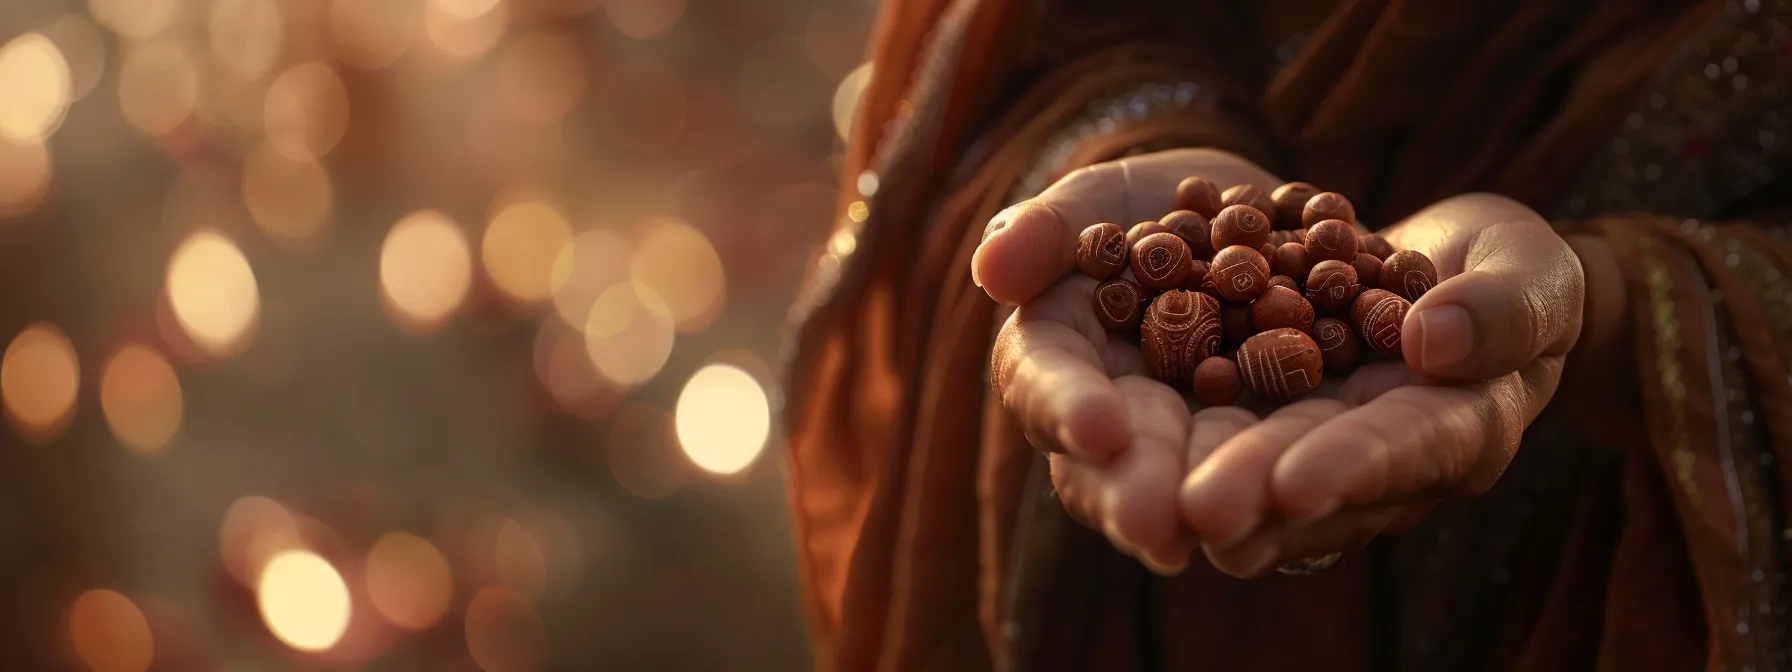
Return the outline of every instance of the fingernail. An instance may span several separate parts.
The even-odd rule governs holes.
[[[1427,309],[1419,314],[1419,324],[1421,331],[1421,363],[1428,371],[1435,371],[1453,366],[1465,360],[1474,349],[1474,336],[1472,319],[1464,308],[1454,305],[1446,305]]]
[[[1260,521],[1259,517],[1252,517],[1233,534],[1223,539],[1213,540],[1208,543],[1217,550],[1228,550],[1244,540],[1258,527]]]
[[[1332,514],[1341,506],[1341,501],[1335,497],[1327,500],[1311,513],[1301,516],[1293,521],[1298,525],[1307,525]]]
[[[1013,208],[1011,207],[1003,210],[994,216],[987,226],[982,236],[981,241],[986,242],[998,232],[1004,229],[1010,220]]]
[[[1243,574],[1248,577],[1253,577],[1261,575],[1275,562],[1280,553],[1279,547],[1275,544],[1269,544],[1264,547],[1247,566]]]

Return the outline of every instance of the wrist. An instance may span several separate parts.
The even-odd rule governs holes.
[[[1579,259],[1583,270],[1585,291],[1581,332],[1576,343],[1567,358],[1564,380],[1612,381],[1611,376],[1629,370],[1628,354],[1632,345],[1626,337],[1629,308],[1623,276],[1611,246],[1603,237],[1589,235],[1570,235],[1566,240]]]

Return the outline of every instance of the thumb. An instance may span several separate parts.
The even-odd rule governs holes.
[[[1451,381],[1488,380],[1509,374],[1541,356],[1564,355],[1574,344],[1580,331],[1585,282],[1578,258],[1564,240],[1539,219],[1494,223],[1464,238],[1466,245],[1448,245],[1463,263],[1444,263],[1440,266],[1464,268],[1463,272],[1439,283],[1417,301],[1403,323],[1404,359],[1413,370],[1428,377]]]

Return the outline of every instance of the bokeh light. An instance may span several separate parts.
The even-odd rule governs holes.
[[[0,401],[4,402],[6,417],[20,434],[33,441],[46,442],[56,437],[65,429],[74,410],[79,388],[80,373],[77,355],[71,342],[59,329],[47,323],[37,323],[27,327],[14,337],[0,357]]]
[[[482,241],[482,261],[488,274],[499,289],[514,299],[524,302],[538,302],[551,297],[554,263],[560,252],[572,238],[572,232],[564,214],[554,207],[535,200],[521,200],[504,206],[490,219]]]
[[[51,174],[50,156],[44,142],[35,139],[19,142],[0,136],[0,217],[10,217],[28,212],[37,206],[47,192],[50,184]]]
[[[547,570],[546,557],[539,542],[525,527],[515,520],[507,519],[499,527],[496,536],[494,565],[500,584],[528,599],[539,599],[544,593],[547,583]]]
[[[686,8],[686,0],[606,0],[603,4],[608,17],[617,30],[627,36],[639,39],[652,38],[665,32],[678,23]]]
[[[508,21],[508,5],[494,0],[434,0],[426,5],[424,27],[431,42],[440,53],[452,59],[471,59],[485,54],[502,38]],[[483,10],[469,14],[462,11],[472,7],[484,7]]]
[[[219,550],[225,570],[239,583],[248,587],[256,586],[268,562],[281,553],[306,546],[297,521],[284,506],[264,496],[252,495],[238,498],[225,510],[219,530]]]
[[[598,296],[615,284],[628,278],[628,265],[633,248],[623,236],[609,230],[595,229],[579,234],[560,250],[553,262],[550,278],[556,314],[569,326],[582,330]]]
[[[61,16],[45,24],[39,32],[50,39],[58,48],[67,64],[70,88],[70,101],[78,101],[91,92],[100,80],[106,68],[107,52],[104,37],[98,28],[84,16],[76,14]]]
[[[398,627],[418,631],[428,629],[446,614],[453,594],[453,583],[450,567],[441,552],[427,540],[407,532],[391,532],[380,537],[368,553],[365,570],[366,587],[370,601],[378,612]]]
[[[338,144],[346,132],[350,118],[350,105],[347,90],[333,69],[322,63],[310,62],[296,65],[284,71],[268,88],[263,109],[264,121],[269,143],[279,152],[292,159],[309,159],[324,156]]]
[[[652,378],[664,365],[671,352],[675,337],[673,314],[652,288],[637,282],[622,282],[611,286],[594,302],[584,327],[587,355],[600,374],[620,385],[635,385]]]
[[[0,90],[6,93],[0,97],[0,134],[16,142],[40,140],[52,134],[61,123],[72,95],[70,68],[58,46],[49,38],[38,33],[25,33],[0,46]]]
[[[482,16],[500,7],[502,0],[429,0],[429,6],[451,17],[466,19]]]
[[[69,640],[78,658],[91,672],[142,672],[149,668],[154,658],[154,642],[151,630],[143,612],[127,597],[113,590],[96,589],[84,592],[73,600],[67,614]]]
[[[581,331],[583,324],[572,326],[557,320],[542,320],[534,346],[533,358],[538,378],[561,409],[576,416],[591,419],[602,417],[620,402],[624,389],[599,375],[586,352],[585,339]]]
[[[408,51],[422,17],[422,0],[333,0],[330,7],[329,22],[333,48],[343,61],[363,70],[377,70],[392,65]]]
[[[440,326],[458,309],[467,295],[471,279],[471,251],[460,226],[439,211],[427,210],[412,213],[394,225],[385,238],[380,255],[380,291],[389,314],[400,326],[417,333],[427,332]]]
[[[677,491],[689,474],[688,463],[679,452],[674,434],[673,419],[661,409],[637,403],[632,403],[616,410],[604,439],[604,458],[614,478],[627,491],[645,499],[662,499]]]
[[[586,62],[590,58],[572,38],[560,32],[542,29],[514,35],[498,54],[494,75],[495,96],[509,114],[524,121],[539,123],[556,121],[565,116],[583,97],[587,84]]]
[[[177,321],[196,345],[214,357],[235,354],[245,342],[259,315],[260,301],[258,286],[250,265],[235,244],[215,231],[206,230],[193,233],[177,249],[169,262],[165,288]]]
[[[767,396],[758,381],[740,368],[724,364],[705,366],[689,379],[679,397],[675,414],[677,436],[686,455],[700,468],[718,474],[733,474],[745,469],[762,451],[770,431],[770,411]]]
[[[483,589],[476,593],[466,608],[465,621],[465,636],[468,652],[480,668],[486,672],[527,672],[539,668],[545,657],[546,637],[545,626],[527,599],[508,589],[492,587]]]
[[[119,101],[126,121],[143,134],[153,137],[165,135],[180,127],[192,113],[197,102],[200,80],[197,68],[184,47],[178,42],[156,42],[128,48],[118,75]]]
[[[848,140],[851,136],[852,127],[863,92],[869,82],[872,72],[872,63],[867,62],[851,72],[842,80],[835,93],[832,103],[832,116],[838,137],[842,140]]]
[[[328,221],[334,205],[334,188],[330,177],[324,166],[309,158],[292,158],[287,154],[275,150],[270,142],[260,145],[245,157],[241,178],[243,202],[254,221],[267,236],[276,241],[290,244],[306,242],[316,237]]]
[[[146,40],[156,36],[173,22],[180,10],[179,0],[88,0],[89,11],[97,22],[120,35],[138,40]]]
[[[275,63],[282,50],[284,33],[282,14],[272,0],[214,0],[210,12],[207,32],[212,52],[221,61],[246,78],[259,76]]]
[[[352,608],[348,589],[340,573],[328,561],[309,551],[294,550],[281,553],[268,562],[257,583],[257,595],[260,613],[269,629],[279,640],[297,650],[311,652],[327,650],[340,640],[349,623]]]
[[[644,233],[636,247],[630,266],[632,279],[650,289],[665,303],[680,332],[694,332],[708,326],[721,311],[725,290],[724,273],[720,257],[703,233],[685,223],[669,218],[656,218],[646,224]]]
[[[100,400],[104,417],[115,438],[126,448],[135,452],[149,454],[160,452],[176,434],[182,422],[184,403],[180,382],[172,366],[159,352],[142,345],[132,343],[120,348],[106,364],[102,374],[100,389]]]

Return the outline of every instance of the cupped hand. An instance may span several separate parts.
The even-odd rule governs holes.
[[[1177,488],[1187,471],[1190,422],[1189,406],[1173,388],[1146,376],[1138,344],[1109,334],[1096,319],[1091,299],[1095,282],[1074,272],[1076,237],[1089,225],[1109,221],[1125,227],[1172,212],[1176,185],[1190,175],[1202,175],[1224,187],[1251,182],[1269,191],[1279,183],[1271,174],[1238,157],[1210,150],[1176,150],[1102,164],[1072,173],[1036,198],[1011,207],[994,218],[972,260],[973,279],[997,301],[1018,307],[998,335],[992,363],[995,390],[1037,448],[1051,453],[1053,479],[1065,508],[1083,523],[1103,532],[1115,546],[1163,573],[1182,568],[1197,544],[1177,512]]]
[[[1382,533],[1409,526],[1442,499],[1476,495],[1491,487],[1515,454],[1523,431],[1555,393],[1565,357],[1580,333],[1584,287],[1583,271],[1573,251],[1534,211],[1503,197],[1475,194],[1445,200],[1382,232],[1397,249],[1417,249],[1433,259],[1442,281],[1415,303],[1403,324],[1403,360],[1369,364],[1312,398],[1281,407],[1260,418],[1238,408],[1202,409],[1192,416],[1187,463],[1194,467],[1181,485],[1178,502],[1189,529],[1216,568],[1239,577],[1255,577],[1287,562],[1356,549]]]

